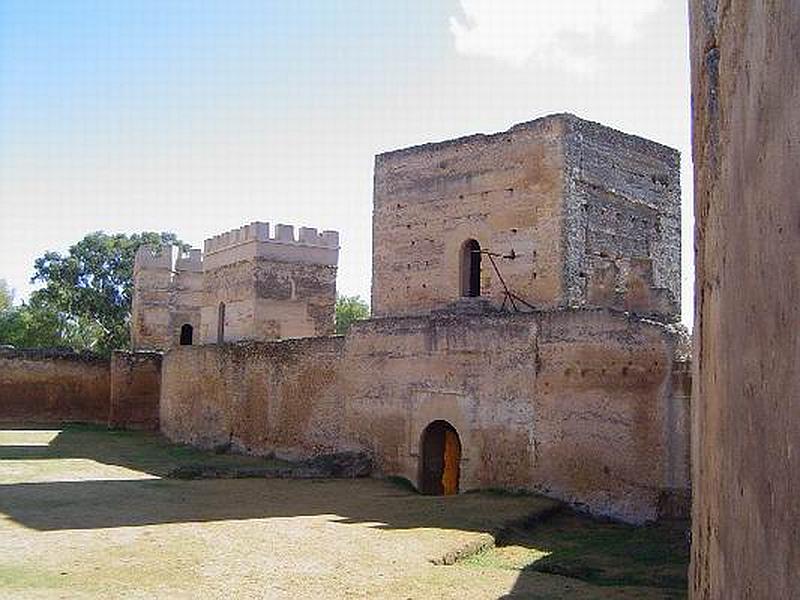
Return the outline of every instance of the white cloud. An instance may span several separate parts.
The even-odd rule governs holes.
[[[636,40],[640,24],[660,8],[666,0],[460,0],[465,19],[451,17],[450,28],[454,36],[456,50],[464,55],[485,56],[504,61],[519,67],[531,61],[546,65],[560,65],[576,70],[591,69],[592,58],[585,50],[587,46],[602,43],[626,44]]]

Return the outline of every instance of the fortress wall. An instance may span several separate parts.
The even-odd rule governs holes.
[[[453,315],[377,319],[356,323],[346,337],[325,337],[174,348],[164,356],[160,428],[172,440],[208,448],[222,446],[249,453],[298,457],[358,447],[374,455],[379,473],[404,476],[418,485],[421,435],[430,423],[441,418],[455,427],[462,443],[461,490],[496,487],[536,490],[601,514],[636,522],[685,513],[688,493],[688,398],[685,394],[685,373],[672,361],[679,336],[673,329],[605,310],[523,314]]]
[[[0,350],[0,421],[11,422],[51,423],[69,422],[106,423],[108,419],[110,396],[109,360],[93,355],[57,350]]]
[[[539,491],[599,513],[635,522],[658,518],[667,508],[671,514],[685,510],[688,493],[688,397],[673,394],[673,354],[677,336],[669,329],[606,311],[566,312],[520,315],[376,319],[356,324],[347,338],[344,374],[347,438],[374,452],[384,473],[401,475],[416,483],[419,476],[419,458],[422,432],[433,420],[444,419],[457,429],[462,442],[461,490],[502,486]]]
[[[343,401],[339,386],[343,339],[339,337],[318,337],[266,342],[246,342],[235,344],[175,347],[164,356],[160,412],[161,430],[169,439],[206,448],[229,446],[234,450],[258,454],[274,453],[286,457],[301,457],[334,450],[341,444]]]
[[[111,358],[110,407],[108,417],[109,427],[131,429],[158,430],[159,407],[162,355],[157,352],[135,352],[115,351]]]
[[[695,399],[693,411],[693,476],[694,488],[691,593],[696,600],[743,598],[795,599],[800,589],[800,276],[800,109],[800,3],[788,0],[691,0],[696,236]]]

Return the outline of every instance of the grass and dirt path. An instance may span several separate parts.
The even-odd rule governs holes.
[[[211,453],[169,444],[157,435],[74,426],[55,429],[21,427],[0,429],[0,598],[433,598],[652,599],[685,598],[687,551],[684,538],[685,522],[637,528],[583,518],[542,497],[473,492],[448,498],[426,497],[385,480],[200,479],[183,480],[167,477],[177,469],[199,464],[217,468],[258,467],[276,464],[268,459]]]

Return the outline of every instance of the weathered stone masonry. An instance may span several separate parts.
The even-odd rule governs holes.
[[[676,318],[680,305],[680,192],[678,152],[659,144],[568,115],[555,115],[515,126],[500,134],[473,136],[386,153],[376,157],[373,229],[373,313],[377,316],[424,313],[452,302],[460,296],[460,252],[465,240],[476,239],[482,248],[504,256],[515,255],[513,260],[497,258],[502,275],[512,290],[537,308],[604,306]],[[481,295],[499,304],[504,291],[485,257],[481,273]]]
[[[356,324],[344,339],[321,337],[263,343],[174,348],[165,356],[161,402],[161,427],[172,439],[209,447],[227,445],[240,451],[296,457],[338,450],[368,450],[382,474],[403,476],[424,488],[424,439],[431,424],[444,423],[459,437],[458,489],[505,487],[540,491],[598,513],[638,522],[686,512],[689,484],[686,334],[676,325],[680,299],[680,231],[679,158],[674,150],[564,114],[519,125],[502,134],[475,136],[383,154],[376,158],[373,271],[373,319]],[[499,311],[505,293],[486,253],[477,261],[474,247],[491,254],[525,312]]]
[[[639,522],[685,513],[689,489],[689,377],[685,335],[678,324],[680,211],[677,152],[564,114],[519,125],[501,134],[475,136],[383,154],[376,159],[373,272],[373,318],[354,325],[346,336],[332,336],[338,234],[302,228],[297,239],[291,227],[255,223],[208,240],[203,251],[180,255],[175,248],[143,249],[136,258],[132,334],[135,346],[167,352],[119,353],[95,369],[106,390],[98,396],[112,426],[159,427],[172,441],[296,459],[345,449],[369,452],[380,474],[404,476],[425,493],[450,493],[493,486],[542,492],[598,514]],[[513,293],[519,313],[509,304],[492,259]],[[13,376],[8,390],[20,388]],[[90,420],[103,421],[101,409]]]
[[[300,227],[296,239],[293,226],[277,224],[272,236],[269,223],[256,222],[206,240],[203,252],[196,249],[182,254],[176,246],[144,247],[137,252],[134,269],[134,288],[131,330],[133,347],[138,350],[161,350],[182,344],[205,344],[243,340],[265,340],[287,337],[326,335],[333,332],[333,317],[336,292],[336,268],[338,260],[338,233],[331,231],[318,232],[314,228]]]

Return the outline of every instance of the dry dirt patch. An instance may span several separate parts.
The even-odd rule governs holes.
[[[664,598],[673,597],[653,588],[598,587],[575,579],[476,562],[437,567],[434,561],[465,548],[480,546],[507,523],[553,508],[551,500],[477,493],[445,498],[424,497],[385,482],[370,480],[295,481],[250,479],[181,481],[159,478],[159,473],[201,457],[195,450],[170,448],[157,439],[139,434],[119,434],[88,428],[72,428],[63,432],[23,431],[0,432],[0,597],[18,598],[497,598],[505,596],[543,598]],[[234,461],[240,458],[207,456],[208,461]]]

